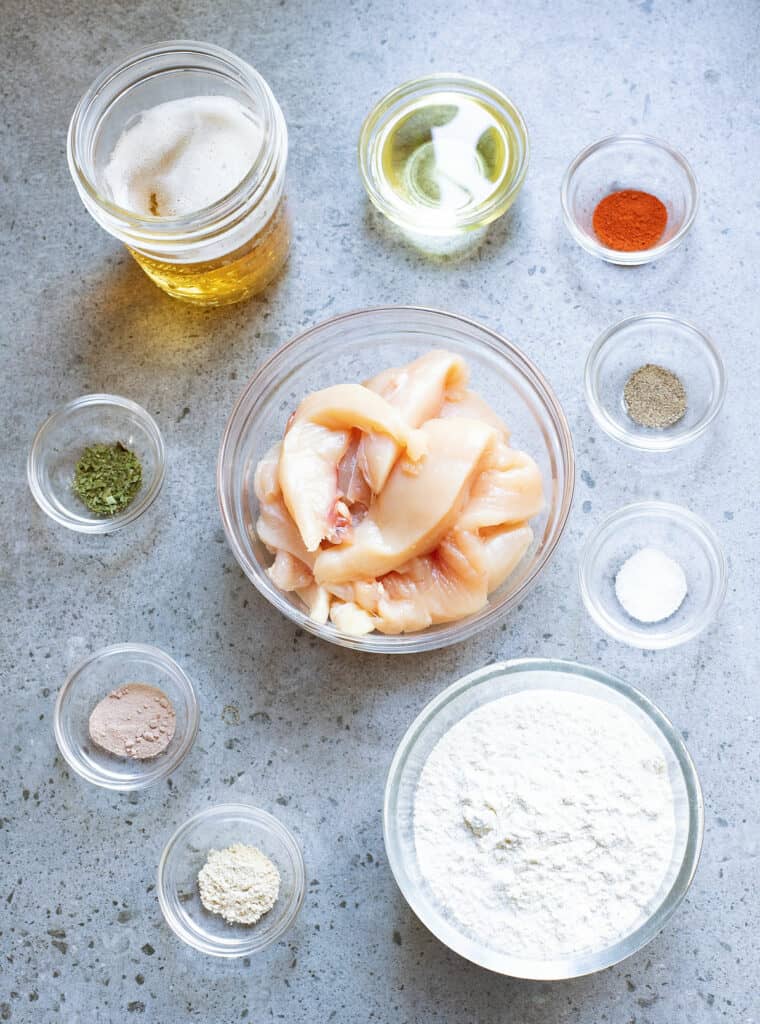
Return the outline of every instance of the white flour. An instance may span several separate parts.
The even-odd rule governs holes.
[[[600,699],[553,690],[533,690],[498,699],[469,714],[440,739],[424,766],[415,797],[414,832],[419,868],[448,915],[493,949],[519,956],[547,958],[604,946],[631,931],[651,908],[669,870],[675,835],[674,799],[664,759],[656,744],[632,716]]]

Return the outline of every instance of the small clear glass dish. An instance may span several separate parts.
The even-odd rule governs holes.
[[[658,934],[685,896],[696,871],[702,844],[704,817],[703,802],[697,773],[679,733],[657,707],[635,688],[601,670],[567,661],[536,658],[497,663],[478,670],[452,684],[430,702],[414,720],[400,742],[389,770],[385,791],[383,824],[385,845],[390,867],[401,891],[417,917],[442,943],[474,963],[507,976],[536,980],[562,980],[602,970],[637,952]],[[676,831],[669,868],[658,896],[632,930],[604,948],[586,949],[555,959],[528,958],[517,948],[507,953],[469,931],[447,913],[428,884],[417,861],[414,832],[414,808],[416,789],[429,755],[440,739],[468,714],[500,698],[526,690],[563,690],[608,701],[627,713],[653,738],[665,760],[674,798]]]
[[[143,789],[170,775],[184,759],[192,746],[198,730],[199,709],[192,683],[176,662],[158,648],[137,643],[123,643],[106,647],[89,656],[71,672],[59,692],[54,711],[54,731],[57,744],[65,760],[76,773],[89,782],[111,790],[128,791]],[[89,717],[96,705],[115,689],[131,682],[146,683],[159,689],[171,700],[176,716],[174,736],[166,749],[155,757],[142,760],[116,756],[98,747],[89,736]]]
[[[669,253],[681,243],[692,225],[698,209],[699,191],[693,171],[684,157],[662,140],[639,134],[618,134],[606,138],[587,147],[575,157],[565,173],[561,187],[561,205],[566,226],[578,244],[588,252],[607,262],[627,266],[643,265]],[[592,217],[597,204],[607,195],[625,189],[639,190],[653,194],[666,206],[667,222],[662,239],[648,250],[630,252],[614,250],[602,244],[593,230]]]
[[[585,366],[585,393],[589,408],[598,425],[612,438],[630,447],[650,451],[668,451],[689,443],[704,433],[719,413],[725,397],[726,379],[723,361],[717,349],[709,337],[692,324],[666,313],[656,312],[629,317],[615,324],[605,331],[591,349]],[[680,378],[686,393],[687,409],[681,420],[663,430],[639,425],[628,414],[624,399],[625,384],[632,373],[647,363],[660,365]]]
[[[158,898],[166,922],[175,934],[194,949],[209,955],[228,958],[247,956],[261,951],[282,937],[294,922],[302,905],[305,889],[305,866],[300,848],[294,836],[283,824],[267,812],[247,804],[224,804],[209,808],[193,816],[174,833],[163,850],[158,869]],[[222,917],[206,910],[201,903],[197,878],[211,850],[222,850],[236,843],[255,846],[273,861],[281,876],[279,895],[273,908],[254,925],[229,924]]]
[[[505,95],[485,82],[454,73],[436,73],[403,83],[379,100],[362,125],[358,146],[359,169],[368,197],[375,207],[391,221],[413,236],[456,236],[482,229],[505,213],[514,202],[525,180],[529,158],[528,130],[519,111]],[[450,163],[451,175],[439,170],[441,195],[445,183],[457,199],[433,202],[425,191],[415,187],[408,165],[403,175],[416,199],[405,199],[388,175],[385,156],[389,138],[395,133],[402,133],[420,112],[434,105],[440,113],[440,122],[430,128],[431,138],[427,146],[418,147],[412,164],[424,167],[429,161]],[[483,194],[479,194],[485,179],[471,170],[481,162],[485,146],[487,151],[499,146],[505,155],[503,165]]]
[[[27,478],[33,496],[40,508],[57,523],[77,532],[99,534],[111,533],[138,519],[154,501],[161,489],[165,472],[165,447],[158,426],[145,409],[129,399],[109,394],[89,394],[67,403],[51,415],[36,432],[27,462]],[[122,512],[107,518],[93,516],[72,489],[76,464],[86,447],[95,443],[114,443],[118,441],[135,453],[142,466],[142,484],[131,504]]]
[[[581,554],[579,573],[581,594],[588,612],[599,627],[616,640],[634,647],[653,650],[669,648],[693,639],[713,620],[724,599],[727,585],[727,569],[722,547],[712,528],[692,512],[677,505],[654,501],[629,505],[608,516],[589,537]],[[644,546],[659,549],[680,564],[686,576],[688,591],[679,609],[665,621],[644,624],[630,617],[618,601],[615,591],[615,578],[625,561]]]

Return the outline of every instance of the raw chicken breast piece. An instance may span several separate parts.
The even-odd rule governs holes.
[[[333,604],[333,611],[341,602],[361,608],[374,619],[374,628],[383,633],[390,634],[420,630],[437,623],[456,620],[478,611],[487,602],[488,586],[488,572],[485,564],[483,547],[477,535],[454,531],[430,554],[413,559],[399,571],[394,571],[377,580],[328,587],[337,599]]]
[[[345,544],[320,551],[314,565],[315,578],[320,583],[339,583],[384,575],[418,555],[430,552],[450,530],[469,494],[470,486],[477,474],[484,452],[498,440],[494,430],[477,420],[429,420],[422,430],[427,444],[427,455],[420,461],[416,474],[408,474],[401,463],[395,467],[383,491],[375,497],[368,513]]]
[[[500,433],[508,445],[510,438],[510,430],[504,422],[493,410],[483,398],[474,391],[467,389],[462,395],[447,398],[439,414],[441,418],[460,418],[477,419],[490,425]]]
[[[279,463],[279,482],[286,505],[299,530],[308,551],[316,551],[323,539],[336,539],[336,505],[339,499],[337,487],[338,467],[349,446],[352,428],[389,434],[404,447],[412,461],[417,459],[424,453],[424,440],[420,432],[409,428],[398,412],[380,396],[360,385],[344,384],[324,389],[309,396],[301,403],[284,437]]]
[[[383,397],[396,408],[410,427],[419,427],[430,419],[437,418],[447,397],[462,394],[469,377],[467,365],[462,358],[444,350],[433,350],[405,367],[389,369],[368,381],[366,386]],[[371,491],[376,494],[381,492],[400,453],[400,448],[391,437],[370,433],[363,438],[358,455],[358,461]]]
[[[498,468],[485,468],[474,482],[470,492],[469,500],[458,521],[459,528],[466,530],[473,530],[505,524],[522,523],[541,512],[544,504],[543,487],[540,471],[532,458],[524,453],[510,449],[501,444],[502,458],[497,462]]]

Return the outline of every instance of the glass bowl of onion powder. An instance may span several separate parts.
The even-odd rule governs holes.
[[[261,951],[281,938],[294,922],[302,906],[305,890],[305,866],[298,842],[290,830],[271,814],[252,805],[238,803],[212,806],[195,815],[178,828],[166,844],[159,863],[157,892],[162,912],[168,925],[181,940],[202,953],[223,958],[248,956]]]
[[[707,335],[691,323],[666,313],[654,312],[626,318],[607,329],[592,347],[585,366],[585,393],[588,406],[598,425],[612,438],[630,447],[646,451],[670,451],[687,444],[704,434],[720,412],[725,397],[726,379],[723,361],[717,348]]]
[[[586,609],[599,627],[616,640],[638,648],[656,650],[672,647],[693,639],[714,619],[724,598],[727,584],[727,569],[722,547],[712,528],[692,512],[677,505],[653,501],[629,505],[608,516],[589,537],[581,556],[579,571],[580,590]]]

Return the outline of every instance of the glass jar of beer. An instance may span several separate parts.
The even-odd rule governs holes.
[[[288,135],[282,112],[267,83],[252,67],[223,48],[185,41],[169,42],[141,50],[99,75],[79,103],[70,122],[67,151],[71,173],[85,206],[100,226],[124,243],[140,266],[159,287],[176,298],[208,307],[236,302],[260,292],[276,277],[286,259],[290,237],[284,190]]]

